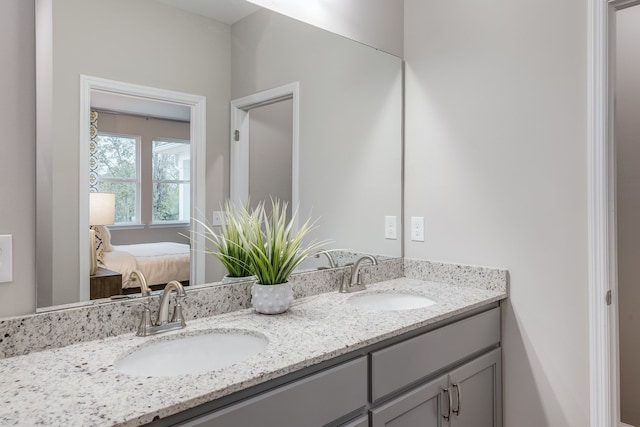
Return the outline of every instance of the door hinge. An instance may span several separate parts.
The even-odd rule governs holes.
[[[234,139],[236,142],[240,140],[240,134],[239,130],[235,130],[234,135]]]
[[[610,290],[608,290],[606,294],[606,303],[607,305],[611,305],[612,303],[612,291]]]

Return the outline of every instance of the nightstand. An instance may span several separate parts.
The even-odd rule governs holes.
[[[122,274],[118,272],[112,271],[105,268],[97,267],[95,275],[90,276],[90,299],[108,298],[114,295],[122,295]]]

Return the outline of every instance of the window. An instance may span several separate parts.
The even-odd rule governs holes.
[[[99,133],[96,139],[97,147],[96,153],[98,182],[97,187],[100,192],[111,192],[116,194],[115,224],[121,224],[140,223],[139,200],[140,189],[139,154],[139,137],[111,134]]]
[[[161,138],[155,138],[151,141],[151,147],[138,136],[99,132],[96,140],[97,148],[96,153],[98,181],[97,185],[98,191],[116,193],[115,225],[168,224],[190,222],[190,141]]]
[[[190,141],[153,139],[152,145],[153,206],[152,215],[154,223],[164,222],[189,221],[190,215]]]

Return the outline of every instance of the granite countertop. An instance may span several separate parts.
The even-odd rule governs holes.
[[[353,306],[347,303],[347,298],[363,293],[345,294],[331,292],[296,300],[287,313],[273,316],[256,314],[251,308],[189,322],[186,329],[146,338],[136,337],[132,333],[9,358],[0,361],[0,425],[28,425],[103,426],[118,425],[135,426],[151,422],[156,416],[162,418],[335,357],[505,298],[507,291],[472,288],[405,278],[400,278],[369,285],[366,292],[394,291],[427,296],[439,303],[425,308],[401,311],[382,311]],[[113,369],[114,362],[142,345],[157,340],[165,340],[184,335],[224,329],[240,329],[261,334],[268,338],[269,344],[266,350],[241,362],[219,370],[202,374],[173,377],[143,377],[126,375]]]

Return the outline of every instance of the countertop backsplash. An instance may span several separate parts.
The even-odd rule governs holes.
[[[140,307],[135,298],[84,305],[76,305],[60,310],[54,310],[23,316],[0,319],[0,359],[27,354],[31,352],[63,347],[69,345],[123,334],[135,331],[139,320]],[[251,307],[250,302],[250,292],[251,282],[233,284],[201,285],[189,287],[184,305],[184,313],[186,321],[230,312]],[[296,299],[337,290],[350,267],[307,271],[293,274],[290,278]],[[381,261],[377,266],[367,265],[362,266],[363,279],[365,283],[373,283],[403,277],[403,260],[398,258]],[[156,314],[160,296],[156,292],[151,298],[152,316]]]
[[[139,320],[140,307],[136,299],[128,299],[83,305],[0,320],[0,359],[118,335],[135,331]],[[404,277],[473,288],[507,292],[508,282],[508,271],[504,269],[470,266],[421,260],[396,258],[381,261],[377,266],[364,264],[361,271],[364,283],[374,283]],[[201,285],[188,288],[187,298],[184,304],[184,313],[187,321],[226,313],[251,307],[250,300],[251,282],[233,284]],[[295,297],[300,298],[336,291],[350,267],[307,271],[291,275]],[[151,296],[151,310],[155,315],[159,302],[159,294]]]
[[[492,268],[457,264],[404,258],[404,276],[409,278],[474,288],[499,291],[508,293],[508,289],[509,277],[507,269],[497,268]]]

